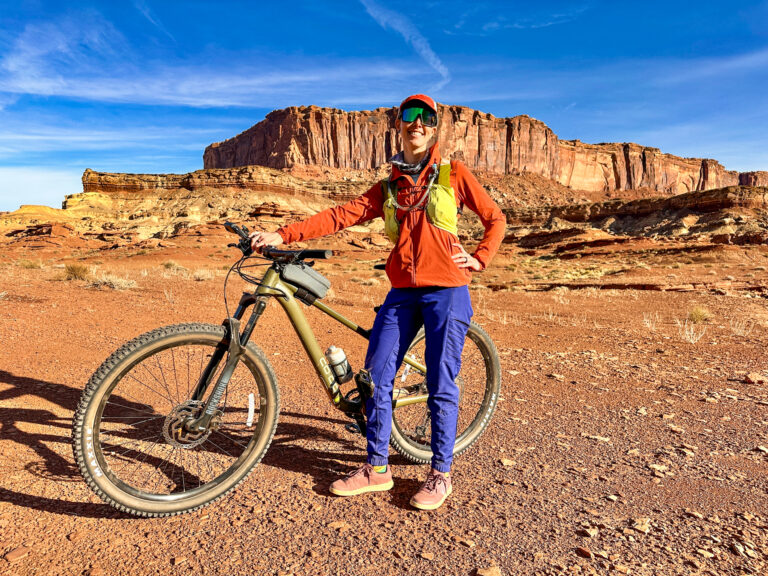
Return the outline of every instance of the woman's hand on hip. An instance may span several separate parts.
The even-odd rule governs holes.
[[[452,258],[459,268],[468,268],[474,271],[481,271],[483,268],[479,261],[471,255],[466,252],[460,243],[453,243],[460,251],[452,255]]]
[[[252,250],[260,253],[262,248],[266,246],[278,246],[283,243],[282,237],[277,232],[261,232],[257,231],[250,234],[250,241]]]

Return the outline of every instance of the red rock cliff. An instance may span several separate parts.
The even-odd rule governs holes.
[[[444,155],[461,159],[472,169],[501,174],[529,172],[541,175],[577,190],[604,191],[649,188],[669,195],[739,184],[739,174],[726,169],[714,160],[676,157],[654,148],[631,144],[590,144],[561,140],[543,123],[527,116],[500,118],[465,107],[440,105],[441,123],[439,130],[439,140]],[[288,108],[272,112],[261,122],[231,139],[208,146],[204,154],[204,168],[227,168],[250,165],[258,165],[281,169],[301,165],[314,165],[353,169],[370,169],[380,167],[399,147],[399,138],[394,128],[395,108],[347,112],[343,110],[311,106]],[[763,178],[764,173],[749,173],[759,175],[752,185]]]

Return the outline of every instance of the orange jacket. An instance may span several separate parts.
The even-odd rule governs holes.
[[[397,216],[400,220],[400,236],[387,261],[386,271],[393,288],[428,287],[432,286],[451,287],[467,285],[471,279],[471,271],[458,267],[450,257],[461,250],[452,245],[460,241],[452,234],[429,223],[424,209],[408,212],[397,210]],[[277,231],[285,243],[306,240],[330,234],[384,215],[383,210],[384,193],[380,182],[376,182],[368,191],[352,201],[323,211],[303,221],[284,226]],[[462,162],[453,161],[450,180],[459,207],[467,206],[479,216],[485,228],[485,234],[473,255],[485,269],[504,238],[506,217]],[[398,186],[397,202],[402,206],[411,205],[419,199],[428,183],[429,168],[424,170],[416,183],[393,164],[390,181]],[[429,165],[441,163],[438,148],[436,144],[431,148]]]

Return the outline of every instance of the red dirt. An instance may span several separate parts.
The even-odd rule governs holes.
[[[72,414],[87,379],[105,357],[126,340],[160,325],[191,321],[220,323],[225,315],[222,300],[223,268],[235,259],[223,234],[177,237],[172,248],[98,250],[7,244],[0,256],[0,313],[3,345],[0,354],[0,557],[0,574],[473,574],[629,573],[634,574],[765,574],[768,557],[768,384],[745,382],[747,374],[768,377],[767,247],[711,247],[647,241],[570,249],[570,259],[557,258],[552,251],[523,251],[505,246],[488,271],[477,276],[472,289],[476,318],[498,343],[503,371],[502,398],[487,433],[454,466],[454,493],[439,511],[422,514],[407,504],[427,470],[392,456],[395,487],[390,493],[342,499],[329,496],[327,484],[364,460],[364,440],[343,430],[347,420],[333,410],[278,306],[270,303],[255,338],[270,358],[280,382],[283,408],[274,443],[251,476],[227,498],[196,513],[164,519],[139,519],[119,514],[90,493],[74,464],[69,440]],[[371,268],[386,252],[353,249],[339,243],[341,256],[316,266],[333,280],[332,306],[369,326],[373,307],[387,292],[386,280],[361,284],[351,279],[380,278]],[[122,291],[89,289],[84,281],[63,281],[63,263],[74,261],[137,281],[137,287]],[[308,312],[321,345],[340,344],[359,369],[366,342],[314,311]],[[696,345],[683,341],[675,324],[696,306],[708,309],[712,318],[695,328],[707,330]],[[183,271],[162,266],[172,260],[190,271],[209,270],[212,277],[196,281]],[[237,298],[242,283],[233,281],[229,299]],[[611,284],[655,290],[609,289]],[[542,291],[560,283],[571,288]],[[750,334],[737,335],[742,322]]]

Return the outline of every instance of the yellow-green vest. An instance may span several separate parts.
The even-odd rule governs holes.
[[[454,235],[458,236],[458,211],[455,193],[450,184],[450,177],[451,167],[450,163],[444,163],[440,165],[437,181],[433,183],[430,189],[429,196],[425,209],[429,223]],[[385,196],[383,207],[386,234],[393,243],[397,243],[400,231],[400,224],[396,215],[397,209],[395,204],[397,189],[391,185],[389,178],[380,182]]]

